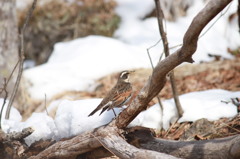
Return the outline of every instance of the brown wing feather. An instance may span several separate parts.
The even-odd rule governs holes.
[[[119,107],[131,96],[132,88],[130,83],[122,84],[124,83],[117,83],[117,85],[111,89],[105,97],[97,107],[97,108],[92,111],[88,116],[90,116],[97,112],[98,110],[103,109],[101,113],[100,114],[104,112],[107,108],[107,110],[111,109],[115,107]],[[114,102],[113,103],[105,108],[105,105],[110,101]],[[117,93],[116,91],[117,89]]]
[[[115,107],[121,107],[125,102],[131,95],[132,91],[132,89],[130,85],[127,85],[128,88],[125,88],[121,90],[122,91],[115,94],[114,95],[112,100],[113,104],[112,105],[108,107],[108,111],[109,110]]]

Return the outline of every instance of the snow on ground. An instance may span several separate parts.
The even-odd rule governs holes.
[[[65,137],[70,137],[93,129],[108,123],[113,119],[114,115],[111,110],[106,112],[99,116],[100,110],[92,116],[88,117],[88,114],[100,103],[101,99],[87,99],[83,100],[72,101],[68,100],[61,100],[57,105],[58,108],[55,119],[51,118],[45,113],[33,113],[31,117],[27,121],[23,122],[20,121],[21,118],[18,111],[13,108],[11,113],[10,120],[3,120],[3,129],[5,132],[20,131],[24,128],[32,126],[35,130],[33,134],[29,136],[25,139],[28,145],[41,139],[51,139],[58,140]],[[220,101],[230,101],[230,98],[240,97],[240,92],[233,92],[215,89],[216,90],[210,90],[190,93],[179,96],[184,112],[183,116],[178,122],[191,121],[195,121],[201,118],[206,118],[209,120],[216,120],[225,117],[234,117],[237,113],[237,107],[231,103],[227,104]],[[131,126],[142,126],[157,129],[161,129],[161,120],[163,123],[163,128],[167,129],[170,123],[175,121],[177,117],[175,106],[173,99],[163,101],[164,106],[163,117],[160,116],[161,113],[160,106],[156,104],[138,115],[130,125]],[[121,108],[115,109],[117,115],[121,110]],[[0,105],[2,105],[3,100],[0,100]],[[56,105],[56,102],[51,104]]]
[[[144,0],[140,3],[136,0],[117,0],[118,4],[116,11],[122,19],[119,29],[115,33],[115,39],[101,36],[90,36],[81,38],[67,42],[62,42],[58,43],[54,46],[54,50],[48,62],[42,65],[25,70],[23,74],[24,79],[30,83],[28,89],[29,94],[35,99],[44,99],[45,95],[49,98],[59,93],[66,91],[89,91],[93,89],[95,80],[113,72],[121,71],[126,69],[145,68],[149,68],[150,64],[146,49],[153,45],[160,39],[157,22],[157,18],[148,18],[143,20],[142,18],[152,10],[154,6],[154,1]],[[212,60],[207,53],[217,54],[230,59],[231,55],[227,53],[227,46],[236,47],[240,45],[240,37],[238,33],[237,20],[227,25],[229,13],[236,11],[237,4],[235,0],[224,16],[200,39],[197,52],[192,56],[196,62]],[[204,5],[202,1],[194,1],[194,5],[190,8],[186,17],[179,18],[176,22],[166,22],[168,39],[171,47],[177,44],[181,44],[183,36],[193,18],[196,14]],[[160,42],[158,45],[150,50],[154,65],[156,65],[162,51],[162,46]]]
[[[153,18],[141,19],[151,11],[154,6],[154,1],[144,0],[140,2],[136,0],[116,0],[119,4],[116,11],[123,20],[119,28],[115,33],[115,38],[109,38],[101,36],[90,36],[67,42],[58,43],[54,46],[54,50],[48,62],[42,65],[25,70],[23,76],[25,80],[29,81],[28,92],[36,99],[44,99],[45,95],[49,98],[64,91],[90,91],[94,86],[97,79],[113,72],[129,69],[144,68],[150,68],[150,63],[147,56],[146,49],[153,45],[160,39],[158,30],[157,19]],[[26,127],[32,126],[35,130],[33,134],[26,138],[26,142],[30,144],[37,140],[50,138],[57,140],[64,137],[68,137],[100,126],[109,123],[113,117],[113,113],[110,111],[98,116],[99,112],[90,117],[86,117],[99,103],[101,99],[89,99],[76,101],[62,100],[54,101],[49,109],[58,107],[55,119],[51,118],[45,113],[33,113],[31,117],[25,122],[21,122],[21,116],[17,110],[12,107],[10,120],[2,120],[4,132],[19,131]],[[216,120],[222,117],[234,117],[237,113],[236,107],[232,104],[226,104],[220,101],[228,101],[232,98],[240,96],[240,92],[230,92],[222,90],[208,90],[210,91],[194,92],[180,96],[180,100],[184,110],[184,116],[178,121],[194,121],[201,118],[207,118],[210,120]],[[232,58],[227,52],[227,47],[236,48],[240,46],[240,39],[237,26],[237,22],[235,19],[228,24],[228,16],[232,13],[236,11],[237,1],[234,1],[226,13],[200,40],[198,44],[198,49],[193,57],[196,62],[212,60],[207,55],[208,53],[217,54],[227,58]],[[161,112],[158,104],[141,113],[131,124],[131,126],[138,125],[159,129],[163,120],[163,126],[166,130],[170,123],[176,119],[176,111],[173,99],[163,101],[164,107],[163,117],[160,116]],[[196,14],[204,5],[202,1],[195,0],[194,5],[190,7],[186,17],[179,18],[176,22],[166,22],[168,39],[171,46],[182,43],[182,38],[192,19]],[[153,59],[154,65],[156,65],[162,51],[161,43],[149,51]],[[0,107],[3,101],[1,98]],[[122,109],[117,109],[118,113]]]
[[[55,45],[53,53],[47,63],[24,71],[24,78],[30,81],[33,86],[29,87],[29,91],[33,98],[40,99],[44,99],[44,95],[46,92],[47,97],[50,98],[54,95],[61,92],[69,90],[76,91],[80,91],[89,90],[92,86],[94,84],[94,80],[98,79],[98,78],[113,72],[120,71],[131,68],[132,69],[142,67],[150,67],[150,64],[147,59],[147,55],[144,50],[139,49],[138,47],[129,45],[122,42],[118,40],[110,38],[98,36],[88,36],[88,37],[77,39],[69,42],[59,43]]]

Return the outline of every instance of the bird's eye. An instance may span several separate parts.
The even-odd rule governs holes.
[[[121,74],[121,78],[123,79],[127,79],[128,78],[128,74],[130,73],[125,72]]]
[[[124,74],[122,78],[125,79],[127,79],[128,75],[126,74]]]

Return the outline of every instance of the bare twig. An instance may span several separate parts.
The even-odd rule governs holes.
[[[12,76],[16,69],[19,63],[19,60],[18,60],[13,69],[9,77],[8,78],[7,82],[6,83],[7,86],[9,82],[12,77]],[[1,89],[0,94],[1,95],[4,90],[5,89]]]
[[[49,117],[49,114],[47,108],[47,101],[46,92],[45,94],[45,98],[44,103],[46,112]]]
[[[159,0],[155,0],[156,8],[157,12],[157,16],[159,28],[160,34],[162,38],[163,44],[165,55],[166,57],[169,56],[169,50],[167,37],[163,27],[163,21],[164,17],[160,4]],[[174,99],[178,112],[179,119],[181,116],[182,118],[183,113],[183,109],[182,108],[179,100],[176,86],[175,81],[174,71],[173,69],[170,73],[170,79],[173,95]]]
[[[151,64],[152,69],[154,69],[154,66],[150,55],[149,50],[154,47],[158,44],[159,44],[159,42],[163,39],[161,39],[157,41],[157,43],[152,46],[148,48],[147,49],[148,56]],[[159,96],[160,95],[157,95],[157,99],[161,110],[161,114],[160,114],[162,118],[163,116],[163,105]],[[162,129],[163,125],[163,120],[161,120],[160,126]],[[160,56],[160,60],[158,61],[160,61],[163,55],[162,53]]]
[[[4,79],[4,83],[3,90],[5,93],[5,95],[1,109],[0,116],[0,129],[2,129],[2,117],[4,106],[5,106],[8,95],[8,93],[6,89],[7,85],[7,82],[5,77]]]
[[[154,67],[151,56],[149,50],[153,48],[154,47],[159,44],[162,39],[159,39],[156,43],[148,48],[147,47],[147,52],[150,62],[152,69],[154,68]],[[162,53],[161,56],[159,57],[162,57]]]
[[[32,6],[28,12],[28,13],[23,26],[20,32],[19,37],[20,42],[19,49],[19,69],[17,78],[16,82],[14,86],[14,88],[9,101],[7,108],[5,119],[9,119],[10,111],[11,107],[16,95],[16,93],[18,89],[22,75],[23,69],[23,65],[25,57],[24,54],[24,34],[27,26],[34,10],[36,6],[37,0],[34,0],[32,4]]]

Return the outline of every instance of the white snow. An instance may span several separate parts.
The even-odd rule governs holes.
[[[16,109],[12,108],[13,112],[10,117],[17,116],[17,118],[3,121],[3,129],[5,132],[20,131],[24,128],[29,127],[33,127],[35,131],[32,135],[28,136],[25,140],[28,145],[32,144],[35,141],[42,139],[49,139],[58,140],[62,138],[74,136],[84,132],[89,131],[100,126],[105,125],[111,121],[114,117],[113,111],[107,111],[99,116],[100,111],[96,112],[93,116],[88,117],[88,115],[101,101],[101,99],[87,99],[83,100],[74,101],[66,100],[59,101],[57,105],[58,109],[54,120],[45,113],[33,113],[31,117],[25,122],[20,122],[19,113]],[[206,118],[209,120],[216,120],[225,117],[234,117],[237,113],[237,107],[231,103],[226,104],[226,103],[220,101],[230,101],[230,98],[235,98],[240,96],[240,92],[233,92],[215,89],[216,90],[210,90],[190,93],[179,96],[180,100],[183,107],[184,113],[182,118],[180,118],[179,122],[190,121],[195,121],[202,118]],[[161,115],[160,105],[156,104],[145,111],[139,114],[129,126],[142,126],[157,129],[161,129],[161,120],[163,123],[163,128],[168,129],[169,125],[177,119],[177,114],[173,100],[174,99],[171,99],[163,101],[164,109],[162,118]],[[121,110],[121,108],[116,108],[115,111],[118,114]]]
[[[111,111],[107,111],[103,113],[103,114],[99,116],[100,111],[96,112],[93,116],[88,117],[88,116],[96,107],[101,101],[101,99],[88,99],[84,100],[72,101],[67,100],[63,100],[59,106],[57,112],[56,116],[55,121],[57,127],[61,138],[64,137],[68,137],[74,135],[76,135],[85,131],[91,130],[97,127],[101,126],[110,122],[114,116],[113,112]],[[120,112],[121,108],[114,109],[117,114]]]
[[[93,85],[95,80],[103,76],[116,71],[120,71],[131,68],[150,67],[150,64],[147,59],[147,55],[144,50],[142,50],[137,47],[126,44],[118,40],[110,38],[98,36],[88,36],[88,37],[77,39],[69,42],[59,43],[55,45],[53,54],[52,55],[47,63],[24,71],[24,78],[28,80],[33,84],[29,87],[29,91],[33,98],[40,99],[44,99],[45,93],[49,99],[54,95],[61,92],[71,90],[75,91],[79,91],[88,90]]]
[[[118,0],[118,5],[116,11],[122,19],[119,29],[115,33],[116,39],[100,36],[90,36],[81,38],[67,42],[62,42],[55,44],[53,53],[47,63],[24,71],[23,78],[30,83],[28,89],[29,94],[35,99],[44,99],[45,95],[50,98],[59,93],[66,91],[91,91],[95,84],[95,80],[113,72],[129,69],[142,68],[147,68],[151,67],[147,54],[146,49],[153,45],[160,39],[157,22],[157,18],[148,18],[144,20],[142,18],[152,10],[154,6],[154,1],[144,0],[141,3],[136,0]],[[228,47],[236,48],[240,46],[240,37],[238,33],[237,20],[228,23],[228,16],[236,10],[237,5],[234,1],[227,9],[226,14],[219,19],[216,23],[198,42],[198,48],[193,58],[196,62],[205,61],[210,61],[212,58],[208,56],[208,53],[220,55],[226,58],[233,58],[227,51]],[[166,22],[168,39],[170,47],[182,43],[183,36],[193,18],[204,5],[203,1],[194,1],[194,5],[189,9],[186,17],[179,18],[176,22]],[[162,45],[161,42],[150,50],[154,66],[156,65],[162,52]],[[205,28],[209,28],[214,20]]]
[[[22,119],[21,115],[20,114],[17,109],[16,110],[13,106],[10,111],[9,120],[16,121],[21,121]],[[4,121],[5,120],[5,116],[8,104],[8,100],[7,99],[4,107],[3,112],[4,115],[1,116],[1,121]],[[4,99],[2,98],[0,98],[0,111],[1,113],[3,102],[4,104]]]
[[[237,110],[236,106],[231,103],[227,104],[220,101],[230,101],[230,98],[238,97],[240,96],[240,92],[231,92],[223,90],[216,89],[210,90],[197,92],[193,92],[186,94],[180,96],[179,98],[184,111],[183,117],[179,119],[179,122],[190,121],[195,121],[202,118],[206,118],[211,121],[219,119],[223,117],[233,117],[237,114]],[[136,123],[133,125],[139,125],[152,128],[159,129],[161,128],[161,120],[163,120],[163,128],[168,129],[170,123],[174,123],[177,118],[177,111],[175,107],[174,99],[164,100],[163,103],[164,108],[163,115],[163,119],[161,119],[161,110],[159,104],[154,105],[147,110],[140,119],[136,118]]]
[[[91,91],[95,85],[95,81],[101,77],[111,73],[128,69],[147,68],[151,67],[146,50],[160,39],[157,22],[157,18],[151,18],[143,19],[154,7],[154,1],[144,0],[140,1],[134,0],[117,0],[118,4],[116,11],[122,19],[120,26],[115,33],[115,38],[111,38],[100,36],[90,36],[73,40],[68,42],[62,42],[55,44],[53,53],[47,63],[25,70],[23,74],[24,81],[28,81],[28,93],[35,99],[45,99],[45,93],[48,99],[55,95],[64,91]],[[48,109],[58,108],[54,119],[48,116],[46,112],[38,113],[33,113],[31,117],[22,123],[20,114],[13,106],[11,110],[10,120],[2,120],[3,128],[4,132],[20,131],[24,128],[31,126],[35,129],[34,133],[25,139],[28,145],[41,139],[49,139],[58,140],[64,137],[69,137],[95,128],[110,122],[114,116],[112,111],[104,112],[100,117],[98,112],[90,117],[86,116],[100,103],[101,99],[90,99],[73,101],[61,100],[53,101]],[[237,108],[232,103],[227,104],[220,101],[228,101],[232,98],[236,97],[240,97],[240,92],[233,92],[222,90],[209,90],[205,91],[188,93],[179,97],[184,110],[184,115],[178,122],[193,121],[203,118],[210,120],[216,120],[223,117],[234,117],[237,113]],[[213,60],[206,55],[209,53],[220,55],[225,58],[233,58],[227,51],[228,47],[234,49],[240,46],[240,37],[238,31],[237,20],[235,19],[229,23],[228,16],[237,10],[237,1],[233,1],[226,14],[219,19],[216,23],[198,42],[198,49],[193,57],[196,62]],[[176,110],[174,104],[173,99],[163,101],[164,108],[163,117],[160,117],[161,111],[158,103],[140,114],[129,126],[139,125],[157,129],[161,128],[161,121],[163,121],[163,128],[167,129],[170,123],[176,119]],[[168,40],[170,47],[182,43],[182,38],[192,19],[205,4],[201,1],[194,0],[194,5],[190,7],[186,17],[179,18],[176,22],[166,22]],[[162,44],[160,43],[150,50],[154,65],[156,65],[162,52]],[[3,99],[0,99],[0,108],[2,105]],[[122,109],[115,109],[118,114]],[[214,20],[206,27],[210,27]]]

